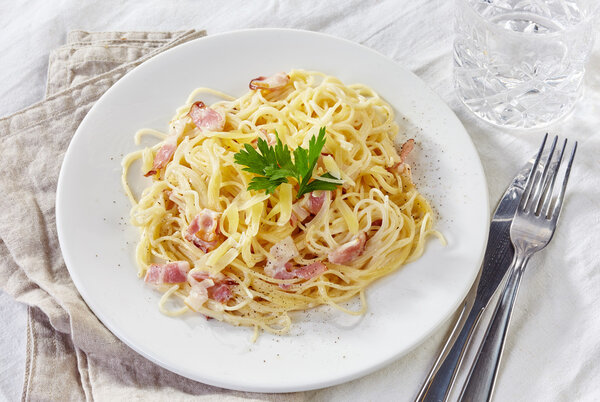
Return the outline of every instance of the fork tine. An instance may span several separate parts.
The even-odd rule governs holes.
[[[548,133],[546,133],[543,140],[540,148],[537,155],[530,172],[526,184],[526,186],[522,195],[521,200],[519,205],[519,209],[524,209],[526,204],[530,197],[538,168],[539,162],[545,146],[548,135]]]
[[[557,220],[561,210],[565,192],[571,169],[573,161],[575,156],[578,143],[576,141],[573,147],[571,154],[565,173],[563,180],[562,186],[556,200],[552,215],[550,218],[555,222]]]
[[[552,170],[550,173],[551,177],[551,181],[548,183],[547,187],[545,200],[542,207],[541,206],[540,214],[542,214],[548,218],[550,213],[550,208],[552,201],[552,196],[555,183],[559,168],[560,168],[566,147],[567,143],[567,139],[565,139],[560,153],[557,162],[553,165]]]
[[[537,214],[543,201],[543,198],[545,194],[545,190],[548,179],[548,174],[550,166],[557,142],[558,138],[559,137],[555,136],[553,141],[541,174],[530,199],[529,205],[527,209],[529,209],[535,214]]]

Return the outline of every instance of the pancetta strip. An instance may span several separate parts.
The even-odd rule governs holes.
[[[299,255],[299,253],[292,238],[289,236],[282,240],[272,246],[270,250],[271,258],[267,262],[265,269],[265,273],[273,278],[277,270],[278,270],[293,258]]]
[[[284,72],[280,72],[268,77],[261,76],[250,81],[249,86],[251,90],[265,89],[270,90],[274,90],[282,88],[290,82],[290,77]]]
[[[386,168],[389,171],[393,173],[395,172],[406,175],[411,176],[411,169],[409,165],[405,161],[410,152],[414,149],[414,140],[409,138],[401,147],[400,154],[399,152],[400,161],[391,166]]]
[[[202,101],[196,101],[190,108],[188,115],[196,126],[202,131],[222,131],[225,123],[225,118],[217,111],[205,105]]]
[[[206,297],[224,304],[233,296],[233,292],[231,288],[237,284],[235,281],[228,278],[220,273],[213,277],[207,272],[203,271],[197,271],[189,274],[190,280],[192,287],[197,286],[200,284],[207,290]]]
[[[271,276],[276,279],[283,279],[281,280],[291,279],[295,278],[295,275],[291,272],[294,265],[290,262],[286,262],[286,263],[275,268],[274,272],[273,270]]]
[[[292,205],[292,215],[290,221],[291,225],[294,226],[299,222],[302,222],[308,218],[312,214],[317,215],[322,208],[327,194],[325,191],[313,191],[305,196],[300,202],[297,202]]]
[[[165,142],[154,157],[152,169],[145,174],[146,177],[151,176],[157,173],[159,169],[161,169],[165,167],[171,159],[177,147],[177,136],[170,135],[166,138]]]
[[[400,160],[403,164],[405,160],[408,155],[414,148],[414,139],[409,139],[401,146],[400,155]]]
[[[209,298],[221,303],[226,303],[233,295],[230,285],[223,283],[217,284],[207,289]]]
[[[326,196],[326,191],[313,191],[308,194],[306,202],[306,206],[309,212],[315,215],[319,213],[324,203]]]
[[[196,247],[200,248],[203,252],[207,252],[215,248],[218,242],[218,234],[219,236],[218,223],[219,213],[205,208],[197,215],[194,218],[186,230],[185,239],[193,243]]]
[[[285,280],[298,278],[309,279],[322,274],[328,268],[321,262],[316,262],[309,265],[294,269],[290,260],[299,255],[299,253],[291,237],[288,237],[273,245],[270,250],[271,258],[268,260],[264,270],[266,274],[275,279]],[[280,287],[287,290],[291,285],[281,284]]]
[[[193,311],[198,311],[201,307],[208,299],[208,289],[216,284],[210,279],[206,279],[199,282],[192,282],[191,290],[187,297],[184,299],[184,303],[188,305]]]
[[[151,264],[148,268],[144,280],[145,282],[159,285],[167,283],[167,284],[182,283],[187,280],[187,274],[190,269],[189,263],[186,261],[177,261],[164,264]]]
[[[366,235],[363,231],[358,234],[352,240],[340,246],[328,254],[328,259],[329,261],[336,264],[348,264],[361,255],[364,251],[366,243]]]
[[[292,212],[290,222],[294,227],[296,225],[298,221],[302,222],[305,220],[310,216],[310,212],[303,206],[301,202],[297,202],[292,205]]]
[[[299,267],[292,271],[296,277],[302,278],[307,280],[318,276],[325,272],[327,268],[322,262],[318,261],[305,266]]]
[[[307,280],[319,276],[328,269],[322,262],[318,261],[308,265],[296,268],[293,268],[293,264],[290,262],[286,262],[285,264],[278,266],[273,270],[265,271],[270,276],[275,279],[287,280],[290,279],[301,278]],[[280,288],[286,290],[292,287],[288,284],[279,284]]]

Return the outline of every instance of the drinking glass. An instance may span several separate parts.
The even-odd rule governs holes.
[[[455,86],[459,97],[464,104],[479,117],[498,126],[517,128],[532,128],[546,126],[566,115],[573,107],[580,96],[586,61],[592,46],[592,30],[597,0],[456,0],[455,20],[454,67]]]

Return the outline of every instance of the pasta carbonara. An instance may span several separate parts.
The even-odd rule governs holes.
[[[406,159],[414,144],[412,138],[396,148],[394,141],[399,130],[392,108],[371,89],[363,85],[345,85],[337,78],[316,72],[294,70],[252,80],[248,92],[238,99],[208,88],[196,89],[170,122],[168,134],[144,128],[135,134],[137,145],[143,135],[153,135],[161,140],[155,146],[131,153],[123,158],[123,186],[132,203],[131,222],[142,230],[136,254],[140,277],[163,292],[159,307],[165,314],[176,315],[191,311],[238,326],[247,326],[277,334],[285,334],[292,324],[288,312],[327,304],[350,314],[363,314],[366,309],[364,291],[369,284],[422,255],[427,236],[442,236],[433,229],[433,214],[429,203],[415,188]],[[271,190],[247,189],[257,174],[235,160],[242,153],[264,156],[266,151],[283,145],[298,166],[303,147],[309,159],[320,138],[324,143],[306,180],[307,188],[320,188],[297,197],[301,183],[293,176],[274,179],[285,174],[279,161],[258,181]],[[140,161],[143,173],[153,181],[138,197],[134,196],[127,179],[133,161]],[[198,99],[207,94],[225,99],[208,107]],[[351,311],[342,304],[358,296],[361,302],[361,309]],[[180,306],[174,310],[168,300],[175,300]]]

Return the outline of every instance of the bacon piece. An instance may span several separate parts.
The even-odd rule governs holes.
[[[215,211],[205,208],[197,215],[190,224],[188,228],[188,234],[194,234],[202,239],[206,241],[213,241],[217,237],[219,213]]]
[[[221,303],[226,303],[233,295],[232,291],[229,285],[224,283],[220,283],[222,284],[217,284],[207,289],[209,298]]]
[[[198,311],[203,304],[208,300],[208,295],[204,293],[207,290],[203,288],[197,289],[199,288],[192,288],[189,294],[184,298],[184,303],[194,311]]]
[[[305,279],[310,279],[316,277],[320,275],[328,269],[322,262],[318,261],[305,266],[301,267],[294,270],[293,273],[296,277],[299,277]]]
[[[177,147],[177,136],[173,136],[171,135],[166,138],[165,142],[154,157],[153,166],[151,170],[147,172],[144,176],[148,177],[156,174],[158,170],[166,166],[171,159]]]
[[[206,279],[210,279],[219,284],[221,283],[229,285],[236,285],[237,283],[236,281],[231,279],[227,277],[221,273],[217,273],[215,276],[211,276],[209,272],[203,271],[196,271],[189,273],[190,277],[197,281],[201,281]]]
[[[163,264],[151,264],[146,272],[144,281],[148,283],[158,284],[169,283],[181,283],[187,281],[187,274],[190,269],[189,263],[185,261],[176,261]]]
[[[190,277],[197,281],[201,281],[206,279],[210,279],[210,275],[208,272],[202,271],[196,271],[194,272],[189,274]]]
[[[317,262],[301,267],[294,269],[290,260],[299,255],[299,253],[291,237],[288,237],[272,246],[270,251],[272,258],[267,261],[264,271],[267,275],[275,279],[285,280],[298,278],[309,279],[317,276],[323,273],[328,268],[321,262]],[[288,289],[292,286],[288,284],[280,284],[281,289]]]
[[[219,213],[205,208],[195,217],[189,225],[185,235],[185,239],[191,242],[205,253],[215,248],[218,242],[218,236],[219,232],[218,227],[218,221]]]
[[[185,303],[193,310],[198,311],[203,304],[208,300],[208,288],[214,286],[214,282],[210,279],[206,279],[199,282],[192,282],[192,286],[189,295],[184,299],[184,303]]]
[[[209,273],[204,271],[196,271],[188,275],[193,279],[189,280],[193,287],[200,283],[206,288],[207,292],[206,296],[209,298],[222,303],[226,303],[233,295],[231,288],[232,286],[237,285],[237,282],[228,278],[220,273],[215,277],[211,277]],[[209,281],[211,282],[204,282]]]
[[[188,240],[205,253],[207,253],[212,250],[216,248],[217,244],[217,241],[213,241],[209,242],[203,240],[194,235],[186,235],[186,240]]]
[[[372,226],[381,226],[383,222],[382,219],[377,219],[372,222]]]
[[[271,276],[276,279],[283,279],[283,280],[296,278],[295,277],[295,276],[293,272],[292,273],[293,264],[290,262],[286,262],[285,264],[280,266],[276,268],[274,272]]]
[[[313,191],[304,197],[302,201],[292,204],[292,213],[290,221],[291,225],[294,226],[299,222],[297,221],[302,222],[312,214],[314,215],[318,214],[322,207],[324,203],[326,196],[326,191]]]
[[[363,232],[361,232],[350,241],[337,248],[328,254],[328,260],[333,263],[338,264],[346,264],[354,260],[364,252],[366,241],[366,234]]]
[[[307,280],[319,276],[328,269],[322,262],[318,261],[311,264],[294,269],[292,263],[288,262],[275,268],[274,270],[268,273],[272,278],[284,280],[299,278]],[[280,288],[286,290],[292,287],[290,284],[279,284]],[[267,272],[266,268],[264,272]]]
[[[266,274],[272,277],[275,277],[276,272],[280,272],[283,266],[285,269],[285,264],[293,258],[299,255],[299,253],[291,237],[288,236],[271,247],[270,251],[271,257],[268,261],[264,269]],[[277,279],[283,279],[282,277]]]
[[[293,272],[291,272],[293,266],[291,262],[287,262],[282,265],[277,267],[271,276],[275,279],[281,279],[283,280],[292,279],[296,278]],[[291,288],[291,284],[280,284],[279,287],[285,290]],[[266,270],[265,268],[265,272],[267,272]]]
[[[249,86],[251,90],[265,89],[270,90],[274,90],[282,88],[287,85],[291,78],[284,72],[280,72],[268,77],[261,76],[250,81]]]
[[[299,255],[299,253],[291,237],[289,236],[272,246],[270,250],[271,257],[267,262],[264,269],[264,272],[271,277],[277,279],[293,279],[294,275],[290,271],[293,266],[290,260]],[[291,285],[281,284],[280,287],[287,290]]]
[[[404,163],[398,162],[391,166],[392,167],[387,167],[386,170],[393,173],[395,172],[402,175],[407,175],[411,178],[411,170],[410,166],[406,163]]]
[[[297,221],[302,222],[307,219],[310,215],[309,211],[307,211],[301,203],[297,202],[292,205],[292,212],[290,220],[291,225],[294,226],[299,222]]]
[[[271,247],[270,252],[274,260],[283,262],[284,263],[295,257],[299,255],[299,253],[291,236],[288,236]]]
[[[163,270],[161,269],[160,265],[156,264],[151,264],[148,268],[145,276],[144,281],[148,283],[162,283]]]
[[[196,101],[190,108],[188,114],[196,126],[202,131],[206,130],[209,131],[221,131],[223,128],[225,123],[225,119],[220,113],[213,109],[208,107],[201,101]]]
[[[322,207],[326,197],[326,191],[313,191],[307,196],[306,204],[308,211],[315,215],[320,211]]]
[[[414,139],[409,139],[401,146],[400,155],[400,163],[404,163],[405,160],[408,155],[414,148]]]
[[[410,139],[402,144],[399,156],[400,157],[400,161],[391,166],[385,169],[393,173],[396,172],[399,174],[403,174],[411,176],[411,169],[409,165],[404,161],[408,155],[414,148],[414,139]]]
[[[171,263],[166,265],[164,272],[163,279],[164,283],[180,283],[185,282],[189,268],[189,263],[185,262],[178,262],[176,263]]]

